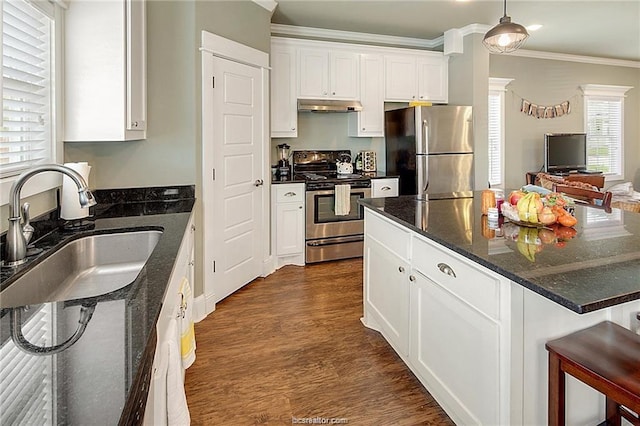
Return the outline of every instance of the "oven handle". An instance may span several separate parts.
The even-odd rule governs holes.
[[[355,236],[337,237],[328,239],[310,240],[306,242],[307,246],[314,247],[326,246],[345,243],[355,242],[359,242],[364,241],[364,235],[353,235]]]

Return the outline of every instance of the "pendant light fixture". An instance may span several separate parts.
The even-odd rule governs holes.
[[[522,46],[529,36],[528,32],[522,25],[511,22],[511,17],[507,15],[506,8],[506,0],[504,0],[504,16],[500,19],[499,24],[488,31],[484,36],[483,43],[488,50],[493,53],[509,53],[518,49]]]

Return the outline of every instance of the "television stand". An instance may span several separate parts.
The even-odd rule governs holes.
[[[568,181],[578,181],[587,183],[592,185],[600,189],[604,188],[605,179],[604,175],[601,173],[594,174],[593,172],[577,172],[575,173],[568,173],[560,175],[561,176]],[[535,184],[536,175],[541,172],[537,171],[535,172],[527,172],[525,176],[525,180],[527,184]]]

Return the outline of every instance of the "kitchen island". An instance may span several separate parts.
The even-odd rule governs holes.
[[[95,221],[90,229],[69,232],[58,229],[58,217],[31,223],[37,227],[48,228],[42,231],[43,235],[34,244],[45,251],[16,269],[3,269],[1,285],[4,290],[54,249],[82,236],[107,233],[143,230],[161,230],[162,234],[155,248],[135,281],[119,290],[99,296],[82,299],[33,305],[26,307],[6,307],[0,310],[0,372],[4,392],[11,390],[11,397],[3,395],[2,415],[9,425],[16,421],[27,424],[137,424],[142,422],[149,388],[157,340],[156,328],[168,287],[174,278],[174,270],[184,271],[175,265],[184,250],[184,237],[188,232],[194,200],[194,188],[183,187],[96,191]],[[16,345],[11,336],[11,318],[20,318],[16,326],[21,328],[27,341],[39,347],[52,347],[66,341],[77,330],[82,311],[90,312],[88,321],[78,340],[68,347],[53,353],[40,353],[27,345]]]
[[[364,310],[363,324],[381,333],[457,424],[545,424],[547,401],[547,355],[543,345],[546,341],[608,319],[634,330],[638,327],[636,315],[640,308],[640,215],[615,209],[609,214],[595,208],[575,206],[575,234],[564,232],[538,237],[539,230],[529,230],[505,223],[490,232],[480,210],[480,192],[471,198],[419,202],[410,196],[360,201],[365,208]],[[604,397],[571,378],[568,384],[568,424],[596,424],[604,419]],[[533,251],[522,251],[524,238],[535,246]]]

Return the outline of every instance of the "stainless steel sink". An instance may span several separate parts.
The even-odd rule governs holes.
[[[159,241],[162,231],[154,230],[138,231],[93,235],[74,240],[65,245],[31,269],[0,293],[0,308],[14,307],[49,302],[80,299],[103,295],[120,289],[130,284],[135,280]]]

